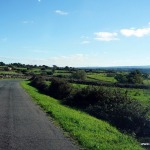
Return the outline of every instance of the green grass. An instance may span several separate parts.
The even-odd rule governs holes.
[[[15,69],[20,70],[27,70],[27,68],[15,67]]]
[[[150,90],[146,89],[141,89],[127,88],[122,88],[114,87],[116,88],[110,87],[112,89],[116,89],[126,92],[124,91],[128,91],[128,96],[130,96],[130,97],[139,101],[145,105],[150,105]]]
[[[124,91],[128,91],[128,94],[131,98],[139,100],[141,102],[146,105],[150,105],[150,90],[146,89],[141,89],[127,88],[112,87],[109,87],[111,89],[116,89],[126,92]],[[73,87],[78,89],[87,87],[89,85],[82,84],[72,83]],[[94,87],[98,87],[100,86],[96,86]],[[104,86],[103,86],[103,87],[108,88]]]
[[[0,71],[0,73],[1,75],[6,74],[11,74],[9,75],[15,74],[19,74],[13,71]]]
[[[146,85],[150,85],[150,79],[146,79],[148,80],[144,80],[143,83]]]
[[[41,73],[41,69],[39,68],[33,68],[27,71],[37,74],[40,74]]]
[[[4,66],[0,66],[0,69],[4,69],[6,67]]]
[[[69,71],[65,70],[57,70],[56,68],[55,72],[58,73],[69,73]]]
[[[126,88],[109,87],[111,89],[117,89],[125,92],[127,89],[128,93],[128,94],[131,98],[139,100],[141,102],[146,105],[150,105],[150,90],[144,89],[140,89]],[[70,84],[74,87],[72,88],[80,89],[88,87],[88,85],[82,84],[72,83]],[[46,81],[44,82],[48,85],[50,85],[51,82],[50,81]],[[107,88],[107,87],[103,86],[106,88]],[[98,87],[100,86],[95,86]]]
[[[61,75],[66,76],[70,76],[71,74],[72,73],[62,72],[55,72],[54,75],[55,76]]]
[[[115,83],[116,81],[114,77],[107,77],[106,73],[89,73],[91,74],[87,74],[88,79],[92,79],[96,81],[97,80],[98,81],[102,81]]]
[[[83,147],[87,149],[94,150],[141,150],[143,149],[138,142],[134,139],[126,135],[124,135],[117,130],[117,129],[113,127],[109,124],[101,120],[99,120],[91,116],[80,111],[75,110],[63,105],[61,105],[59,101],[51,97],[38,93],[37,89],[33,88],[34,87],[29,86],[27,81],[25,81],[21,83],[22,87],[29,93],[35,102],[41,106],[44,110],[46,112],[56,120],[61,126],[65,131],[69,132],[70,136],[72,136],[75,140],[79,142],[79,144]]]
[[[127,90],[129,95],[130,96],[135,99],[139,100],[141,102],[146,105],[150,105],[150,91],[145,89],[124,89],[124,88],[121,90]]]
[[[86,88],[88,85],[83,84],[71,83],[72,86],[77,89],[84,88]]]

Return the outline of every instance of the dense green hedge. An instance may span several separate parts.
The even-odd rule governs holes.
[[[42,78],[38,78],[34,77],[31,82],[31,85],[37,87],[40,91],[45,93],[55,98],[62,100],[62,102],[66,105],[80,109],[87,112],[92,115],[100,119],[106,120],[121,130],[129,133],[133,133],[136,135],[141,136],[147,121],[147,115],[149,111],[149,108],[145,108],[139,101],[135,100],[134,100],[129,97],[127,92],[122,92],[118,90],[113,90],[109,88],[88,86],[88,87],[80,89],[74,89],[67,81],[59,79],[54,79],[52,80],[50,85],[47,85]]]
[[[65,104],[82,109],[83,109],[90,114],[100,119],[106,120],[118,128],[124,131],[129,133],[133,133],[137,135],[141,135],[145,125],[147,118],[147,116],[149,109],[144,107],[139,101],[131,99],[126,93],[121,92],[117,90],[112,90],[108,88],[104,88],[100,87],[100,88],[91,87],[87,87],[78,91],[74,94],[66,98],[65,103]]]
[[[61,78],[63,80],[65,80],[71,83],[84,84],[88,85],[101,86],[113,87],[128,88],[143,89],[150,89],[150,86],[149,85],[139,84],[123,83],[114,83],[103,81],[90,81],[86,80],[72,79],[64,78],[63,76],[59,76],[54,78],[57,80]],[[49,78],[45,78],[45,80],[50,81],[54,79],[50,77]]]

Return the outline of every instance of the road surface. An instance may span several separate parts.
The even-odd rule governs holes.
[[[19,81],[15,80],[0,80],[0,150],[77,150],[78,148],[71,143],[69,139],[64,137],[63,134],[60,129],[56,128],[48,119],[45,113],[44,113],[32,102],[30,98],[19,85]]]

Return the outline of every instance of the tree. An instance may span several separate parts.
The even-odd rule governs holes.
[[[67,71],[70,71],[71,68],[67,66],[66,65],[64,69]]]
[[[57,69],[59,68],[55,65],[53,65],[52,72],[54,74],[56,70]]]
[[[135,70],[131,72],[127,75],[128,83],[135,84],[142,84],[143,82],[143,77],[142,73],[138,70]]]
[[[121,74],[117,74],[115,77],[116,80],[120,83],[127,83],[128,80],[127,79],[126,75]]]
[[[115,78],[119,83],[123,83],[136,84],[143,84],[143,77],[142,73],[138,70],[135,70],[131,72],[127,75],[119,74],[118,73],[115,77]]]
[[[5,66],[5,63],[1,62],[0,61],[0,66]]]
[[[149,78],[149,74],[148,73],[144,73],[143,76],[144,79],[148,79]]]
[[[86,78],[86,72],[83,70],[78,70],[72,74],[72,77],[76,79],[85,80]]]

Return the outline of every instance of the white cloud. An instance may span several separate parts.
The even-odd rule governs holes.
[[[80,43],[82,44],[89,44],[91,42],[89,40],[85,40]]]
[[[113,32],[98,32],[93,34],[97,35],[96,36],[95,39],[101,41],[107,41],[120,40],[116,37],[119,35],[115,32],[111,33]]]
[[[124,29],[120,30],[120,33],[125,36],[128,37],[134,36],[137,37],[142,37],[148,35],[150,35],[150,28],[142,28],[136,29],[133,28],[129,29]]]
[[[61,15],[68,15],[68,12],[67,12],[60,10],[55,10],[55,13]]]
[[[67,65],[72,66],[85,66],[88,61],[89,58],[88,55],[80,54],[73,54],[75,55],[63,56],[52,57],[44,61],[46,61],[54,64],[50,64],[52,65],[55,64],[59,66],[69,66]],[[68,63],[69,61],[69,65]]]
[[[68,66],[73,67],[88,66],[89,64],[89,60],[91,60],[91,66],[93,62],[91,59],[91,56],[83,54],[75,54],[73,55],[64,56],[60,56],[45,58],[29,58],[19,57],[21,58],[17,57],[4,57],[6,56],[2,57],[0,55],[0,59],[4,62],[11,63],[18,62],[26,64],[39,65],[47,65],[49,66],[56,65],[60,67]]]

